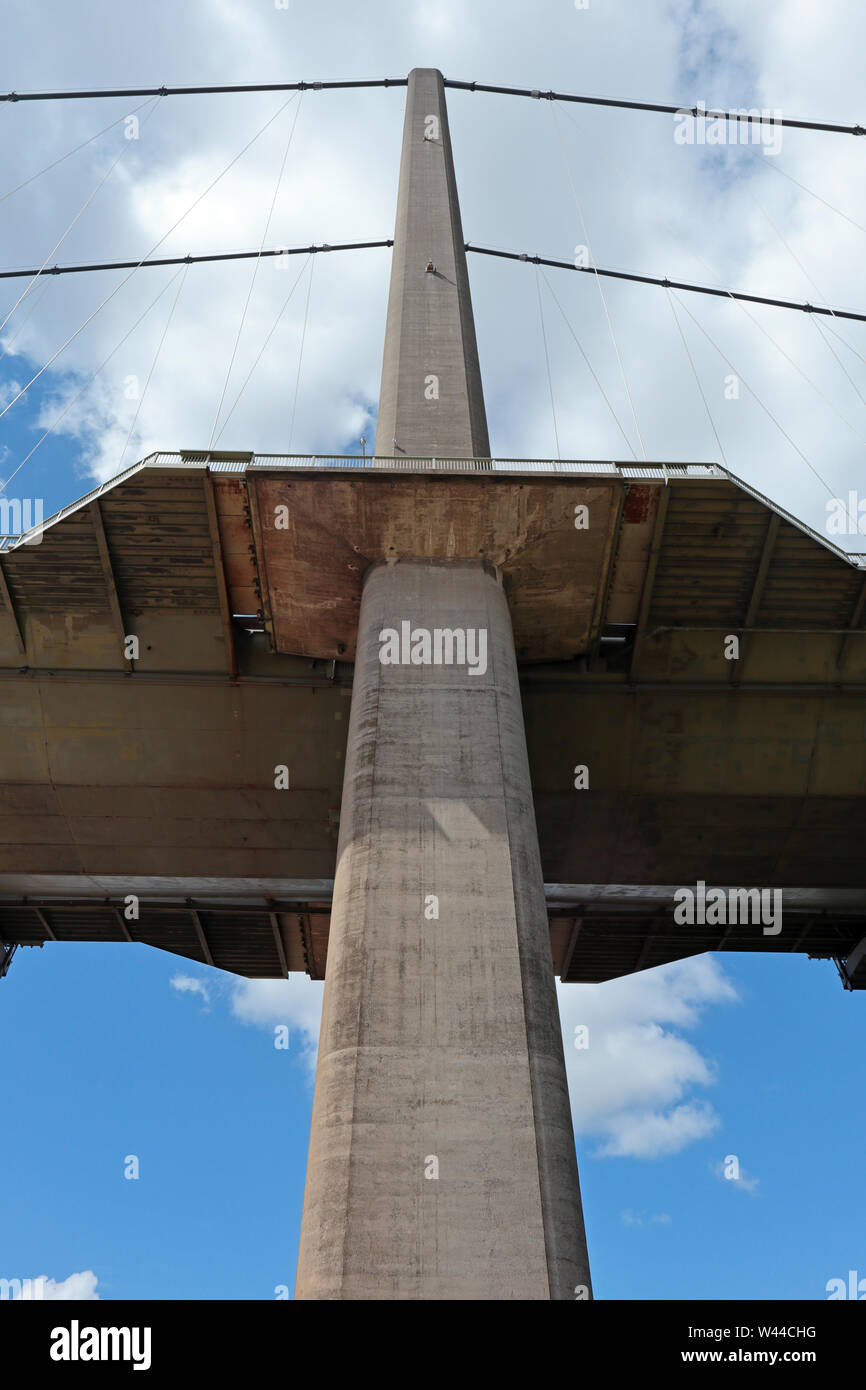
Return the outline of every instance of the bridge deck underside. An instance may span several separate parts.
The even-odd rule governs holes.
[[[48,526],[39,546],[5,548],[0,555],[0,941],[27,944],[52,940],[134,940],[246,975],[325,972],[329,895],[314,888],[333,880],[351,691],[354,614],[366,566],[403,554],[480,556],[501,570],[512,610],[543,871],[548,884],[619,885],[570,905],[549,904],[555,969],[567,980],[601,980],[707,950],[796,951],[845,959],[866,933],[866,737],[866,571],[726,476],[648,465],[633,479],[626,471],[543,474],[412,474],[278,467],[222,474],[189,457],[177,468],[160,457]],[[777,937],[751,925],[685,927],[671,921],[673,888],[702,881],[723,886],[784,889],[784,923]],[[129,893],[142,897],[139,921],[117,915]],[[739,634],[740,660],[724,659],[724,634]],[[288,790],[273,787],[278,764],[291,770]],[[135,661],[123,654],[128,632],[140,639]],[[573,772],[587,767],[590,785],[576,790]]]
[[[265,907],[245,903],[142,902],[137,921],[125,918],[125,902],[15,899],[0,899],[0,941],[28,947],[67,942],[122,942],[143,944],[250,978],[280,978],[295,970],[323,980],[327,961],[330,900],[288,903],[272,899]],[[670,910],[651,898],[639,903],[606,889],[604,900],[563,907],[554,896],[548,905],[554,970],[567,983],[599,982],[709,951],[790,954],[845,960],[866,934],[866,911],[858,910],[850,901],[799,903],[784,910],[782,932],[765,935],[763,925],[751,921],[714,925],[679,925]]]

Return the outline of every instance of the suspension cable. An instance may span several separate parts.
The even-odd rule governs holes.
[[[0,102],[26,102],[56,100],[118,98],[144,96],[158,96],[253,93],[337,89],[407,87],[408,77],[363,80],[337,81],[305,81],[278,83],[261,83],[173,87],[123,88],[0,93]]]
[[[32,289],[48,262],[68,236],[131,147],[131,142],[126,141],[120,152],[111,163],[105,173],[94,187],[60,237],[46,256],[38,271],[22,292],[18,299],[0,323],[0,333],[9,321],[9,320]],[[157,108],[160,99],[155,99],[142,121],[142,126]]]
[[[263,342],[228,412],[224,418],[214,442],[217,445],[240,400],[285,312],[310,262],[309,258],[302,266],[279,310],[272,325]]]
[[[123,461],[132,439],[135,427],[157,365],[188,275],[188,266],[176,274],[169,283],[179,276],[179,282],[160,338],[149,369],[145,383],[138,400],[136,407],[118,463],[118,472],[122,469]]]
[[[288,99],[261,127],[185,211],[157,241],[147,254],[134,264],[130,274],[124,277],[70,337],[56,351],[23,388],[11,399],[0,413],[1,419],[46,370],[78,336],[132,277],[145,261],[168,237],[220,181],[282,112],[289,103]]]
[[[783,427],[777,418],[750,384],[726,355],[699,320],[694,316],[685,304],[678,300],[677,296],[673,295],[684,311],[711,345],[743,384],[757,403],[804,462],[815,477],[822,485],[831,497],[836,497],[834,491],[826,480],[818,471],[808,457]]]
[[[596,281],[611,340],[634,424],[639,445],[645,461],[647,460],[647,452],[641,432],[623,361],[617,342],[611,317],[600,279],[596,276]],[[560,142],[561,154],[577,209],[590,258],[594,262],[594,257],[585,220],[570,165],[567,160],[566,151],[561,129],[557,119],[555,108],[551,106],[551,112],[558,137]]]
[[[612,108],[676,115],[690,115],[696,119],[725,120],[738,124],[782,126],[858,136],[866,135],[864,126],[794,119],[765,112],[739,109],[721,110],[707,109],[700,103],[692,107],[600,97],[547,90],[520,88],[443,78],[444,86],[452,89]],[[179,87],[121,88],[0,93],[0,102],[64,100],[186,95],[403,87],[408,85],[408,77],[338,81],[196,85]]]
[[[294,432],[296,410],[297,404],[309,315],[315,260],[311,258],[309,262],[309,276],[305,307],[305,312],[300,345],[298,364],[291,415],[288,448],[287,452],[291,454],[291,448]]]
[[[633,444],[625,430],[588,356],[556,294],[548,278],[543,270],[539,270],[543,280],[566,325],[573,340],[578,348],[589,371],[603,398],[632,457],[637,461],[638,456]]]
[[[592,266],[580,266],[572,262],[480,246],[466,242],[466,251],[505,259],[565,269],[574,272],[589,274],[717,297],[767,305],[784,309],[866,322],[866,314],[858,312],[751,294],[691,283]]]
[[[666,290],[667,299],[699,393],[725,467],[730,471],[724,448],[719,434],[690,349],[677,313],[673,298],[670,290]]]
[[[4,201],[95,141],[118,125],[127,121],[130,115],[135,115],[148,104],[145,100],[130,113],[121,116],[65,153],[12,188],[0,195],[0,202]]]
[[[550,361],[539,275],[539,268],[536,266],[536,286],[541,332],[546,369],[547,380],[552,416],[556,455],[557,459],[561,461],[561,453]]]
[[[248,288],[217,408],[209,440],[208,449],[212,449],[221,412],[247,315],[251,298],[261,264],[263,247],[268,235],[284,173],[303,99],[303,93],[295,94],[299,98],[284,150],[262,236],[258,254],[255,259],[252,276]],[[297,97],[293,97],[289,100],[294,101]]]
[[[172,284],[184,272],[176,271],[174,276],[165,284],[147,307],[131,326],[70,399],[19,464],[0,486],[0,492],[4,491],[9,482],[15,477],[62,420],[88,387],[144,319],[156,305]]]
[[[573,103],[676,115],[713,120],[721,119],[739,124],[782,126],[861,136],[866,135],[866,128],[860,125],[850,125],[783,118],[769,112],[706,109],[702,104],[691,107],[597,97],[559,92],[498,86],[473,82],[463,82],[445,78],[444,83],[446,88],[524,97],[555,102]]]
[[[311,245],[295,247],[280,247],[263,250],[156,258],[147,257],[139,260],[93,263],[28,270],[12,270],[0,271],[0,279],[40,276],[40,277],[99,271],[146,268],[162,266],[217,262],[365,249],[393,247],[392,238],[366,242]]]

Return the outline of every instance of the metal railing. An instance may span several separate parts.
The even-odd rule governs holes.
[[[866,569],[866,554],[845,551],[719,464],[668,462],[643,463],[577,459],[459,458],[390,456],[257,454],[248,452],[178,450],[155,453],[124,470],[22,535],[0,535],[0,553],[31,543],[46,530],[144,469],[207,471],[214,474],[238,474],[257,471],[320,470],[423,474],[443,472],[449,474],[562,475],[620,479],[630,482],[666,483],[671,480],[726,480],[734,483],[782,518],[855,567]]]
[[[143,461],[143,467],[207,467],[213,472],[242,472],[263,469],[325,469],[406,472],[553,474],[580,474],[656,480],[665,477],[726,477],[724,471],[714,464],[655,463],[633,464],[605,460],[496,458],[461,458],[426,456],[293,455],[183,451],[153,454]]]
[[[179,450],[154,453],[119,473],[23,534],[0,535],[0,553],[34,542],[37,536],[142,470],[150,468],[240,474],[248,471],[319,470],[468,474],[489,473],[524,475],[566,474],[621,478],[627,480],[665,481],[669,478],[725,478],[725,471],[714,464],[659,463],[655,464],[620,463],[613,461],[534,459],[479,459],[393,456],[256,454],[245,452]]]

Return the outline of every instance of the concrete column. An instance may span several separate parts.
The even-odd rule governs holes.
[[[490,450],[442,74],[435,69],[415,69],[409,77],[376,444],[377,456],[489,458]]]
[[[504,592],[495,574],[478,561],[422,562],[375,566],[368,574],[362,600],[296,1295],[300,1299],[574,1299],[589,1280],[575,1153],[511,625]],[[430,632],[433,657],[436,629],[469,630],[470,646],[463,664],[382,664],[383,632],[413,633],[416,656],[426,656],[418,631]]]

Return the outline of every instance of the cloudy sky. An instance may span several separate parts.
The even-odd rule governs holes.
[[[857,3],[670,0],[519,3],[514,0],[315,6],[303,0],[194,0],[181,6],[84,2],[75,9],[49,2],[12,11],[5,22],[5,83],[23,90],[403,75],[414,65],[440,66],[447,77],[670,103],[747,107],[801,118],[854,123],[863,116],[862,36],[866,18]],[[65,501],[155,448],[219,446],[264,452],[356,452],[361,433],[373,439],[389,268],[387,249],[275,265],[269,262],[102,274],[7,286],[2,317],[28,292],[2,331],[4,396],[27,383],[96,310],[100,311],[5,418],[6,477],[63,410],[59,425],[17,478],[20,491]],[[565,457],[720,461],[822,528],[828,499],[858,486],[866,441],[866,336],[861,325],[686,295],[672,305],[663,289],[603,281],[549,269],[541,286],[556,418],[551,411],[534,267],[473,257],[471,271],[493,449],[501,457],[547,457]],[[453,91],[450,111],[466,238],[479,244],[570,259],[586,244],[598,265],[858,310],[866,212],[861,143],[849,136],[776,129],[769,146],[678,144],[672,117]],[[7,104],[0,112],[0,186],[3,202],[2,259],[7,267],[193,253],[385,238],[392,234],[404,92],[380,90]],[[592,379],[571,332],[586,352],[611,406]],[[41,176],[33,176],[87,139],[91,143]],[[673,311],[677,310],[699,381],[695,381]],[[725,396],[731,371],[740,378],[739,399]],[[134,113],[139,138],[125,139]]]
[[[20,952],[0,992],[3,1055],[17,1057],[4,1108],[4,1151],[16,1174],[14,1207],[0,1238],[0,1277],[47,1277],[56,1296],[269,1298],[293,1280],[321,989],[303,978],[256,987],[134,947]],[[861,1086],[862,1012],[826,963],[705,958],[606,985],[560,991],[596,1290],[601,1297],[823,1297],[826,1281],[866,1262],[858,1200],[865,1134],[849,1098]],[[186,0],[43,2],[5,13],[2,87],[17,91],[404,76],[412,66],[437,66],[452,78],[686,105],[745,107],[843,124],[866,120],[866,13],[858,0],[723,0],[589,0],[403,0],[315,5],[308,0]],[[374,440],[390,253],[374,250],[293,263],[225,265],[4,282],[0,311],[0,410],[41,373],[0,421],[0,469],[8,496],[43,498],[46,515],[153,449],[222,447],[267,452],[355,453]],[[823,531],[827,499],[861,489],[866,428],[866,335],[862,326],[698,297],[606,280],[603,301],[593,278],[475,257],[469,258],[493,453],[501,457],[550,458],[561,457],[720,462]],[[448,105],[467,240],[570,260],[587,243],[598,265],[859,310],[866,309],[862,272],[866,203],[862,143],[850,137],[784,130],[780,149],[678,144],[670,117],[452,91]],[[0,109],[0,263],[6,268],[385,238],[392,235],[404,94],[400,90],[4,104]],[[273,1048],[273,1028],[286,1021],[293,1032],[288,1054]],[[587,1053],[568,1045],[582,1023],[595,1041]],[[139,1179],[123,1178],[127,1155],[141,1156]],[[729,1155],[740,1160],[740,1180],[723,1177]],[[571,334],[577,337],[609,400],[607,404]],[[539,287],[552,379],[545,372]]]

